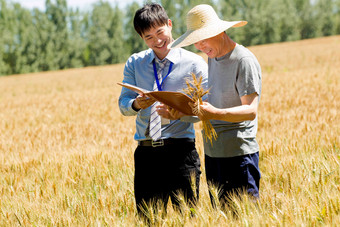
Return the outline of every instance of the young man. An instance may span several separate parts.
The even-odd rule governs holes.
[[[245,25],[246,21],[235,21],[231,22],[220,20],[212,7],[204,4],[195,7],[187,13],[187,23],[188,31],[170,45],[173,48],[194,44],[197,49],[208,55],[208,66],[209,70],[208,85],[210,92],[208,96],[208,101],[199,106],[198,116],[202,120],[210,120],[219,137],[212,144],[204,142],[206,175],[208,184],[217,185],[221,190],[220,203],[225,204],[232,193],[240,194],[243,190],[257,199],[259,195],[260,172],[259,167],[259,147],[256,140],[257,126],[257,114],[261,91],[261,68],[256,58],[249,50],[233,41],[225,32],[229,27],[239,27]],[[192,106],[195,110],[197,107]]]
[[[152,125],[155,120],[151,119],[154,114],[154,100],[145,96],[141,96],[126,88],[122,88],[119,100],[119,107],[123,116],[136,116],[136,132],[134,138],[139,142],[134,154],[135,162],[135,179],[134,184],[136,205],[139,215],[146,208],[145,204],[161,202],[166,208],[169,196],[175,206],[179,205],[178,195],[182,194],[188,203],[195,204],[199,195],[200,165],[200,159],[195,147],[195,134],[193,124],[198,120],[191,117],[171,118],[166,106],[157,104],[158,112],[172,120],[163,120],[157,136],[152,130],[158,126]],[[147,4],[135,13],[134,22],[135,29],[150,49],[132,55],[126,62],[123,82],[131,84],[148,90],[181,91],[186,88],[185,80],[191,78],[191,72],[203,77],[205,88],[207,84],[207,65],[202,57],[183,49],[169,50],[168,45],[173,41],[171,32],[172,24],[163,7],[157,4]],[[165,65],[164,70],[160,69],[161,65]]]

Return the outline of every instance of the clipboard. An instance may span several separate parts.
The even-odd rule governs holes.
[[[126,83],[116,83],[119,85],[129,89],[141,95],[145,95],[154,99],[158,101],[187,115],[192,116],[194,115],[191,108],[188,103],[193,101],[190,97],[185,94],[180,92],[168,91],[149,91],[145,89]]]

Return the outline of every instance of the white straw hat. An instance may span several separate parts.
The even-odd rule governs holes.
[[[202,40],[213,37],[223,32],[231,27],[240,27],[246,25],[248,21],[224,21],[220,19],[214,10],[210,5],[202,4],[196,6],[190,10],[187,14],[186,20],[187,26],[187,31],[181,36],[169,45],[169,48],[173,48],[187,46],[195,43]]]

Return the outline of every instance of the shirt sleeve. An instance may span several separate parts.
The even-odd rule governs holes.
[[[138,94],[131,90],[124,87],[122,87],[121,93],[118,101],[119,103],[119,108],[121,113],[125,116],[132,116],[137,115],[138,111],[135,111],[132,107],[132,105]],[[125,65],[123,74],[124,74],[123,82],[126,83],[133,84],[131,85],[136,85],[135,74],[134,66],[132,57],[130,57],[126,63]]]
[[[240,60],[236,84],[236,86],[240,97],[247,95],[249,95],[255,92],[259,95],[260,95],[260,73],[256,63],[254,59],[250,57],[245,57]]]

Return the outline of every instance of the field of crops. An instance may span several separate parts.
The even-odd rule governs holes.
[[[135,215],[133,180],[134,165],[133,156],[136,143],[133,139],[135,128],[134,117],[125,117],[120,114],[117,103],[121,87],[115,84],[122,80],[123,64],[117,65],[0,77],[0,226],[120,226],[143,225]],[[260,203],[255,204],[245,199],[242,203],[235,200],[236,215],[211,208],[203,164],[200,191],[200,201],[192,218],[188,212],[178,213],[169,206],[167,215],[156,214],[151,221],[158,226],[320,226],[335,226],[340,224],[340,71],[340,36],[324,38],[277,44],[249,47],[257,56],[263,71],[263,87],[259,110],[259,124],[258,139],[260,146],[260,166],[262,173],[260,192],[261,196]],[[200,122],[196,124],[197,146],[201,159],[204,164]]]

